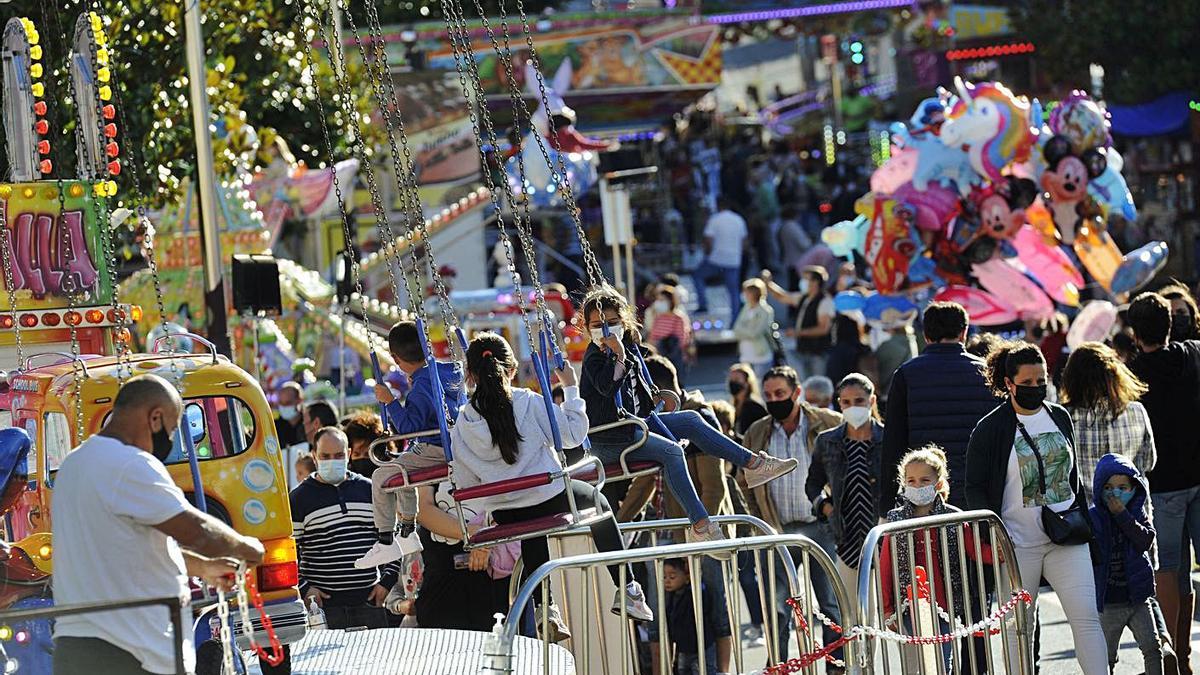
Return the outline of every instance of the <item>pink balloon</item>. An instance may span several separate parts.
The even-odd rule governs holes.
[[[1056,246],[1047,244],[1043,235],[1033,227],[1027,224],[1019,230],[1013,240],[1019,258],[1029,271],[1042,285],[1055,301],[1072,306],[1078,306],[1079,290],[1084,286],[1084,278],[1063,250]]]
[[[894,151],[890,159],[873,173],[870,180],[871,191],[881,195],[891,194],[902,185],[911,182],[916,169],[918,153],[914,148],[904,148]]]
[[[991,326],[1007,324],[1019,319],[1016,309],[1006,302],[982,290],[972,287],[957,285],[951,285],[939,291],[934,297],[934,301],[943,302],[954,302],[964,307],[968,313],[971,323],[983,326]]]
[[[982,287],[1015,308],[1020,319],[1042,320],[1051,317],[1054,312],[1054,305],[1044,291],[1019,268],[1005,259],[994,258],[986,262],[972,265],[972,273],[979,281]]]
[[[910,182],[897,187],[892,196],[898,203],[907,205],[915,210],[915,224],[922,231],[945,232],[947,225],[960,211],[960,202],[956,191],[936,183],[930,183],[925,190],[917,190]]]

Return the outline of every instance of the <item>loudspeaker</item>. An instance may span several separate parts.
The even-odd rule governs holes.
[[[647,177],[657,172],[657,166],[648,166],[648,162],[644,159],[641,149],[637,147],[629,147],[599,154],[599,172],[607,181],[611,185],[615,185],[643,180]]]
[[[273,257],[266,255],[234,255],[232,261],[232,287],[234,308],[239,313],[263,313],[269,315],[278,315],[282,313],[279,270],[277,262]]]

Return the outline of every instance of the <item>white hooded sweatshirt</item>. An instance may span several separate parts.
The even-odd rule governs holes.
[[[518,388],[512,390],[513,409],[521,439],[515,464],[507,464],[493,441],[487,422],[470,403],[463,407],[457,421],[451,430],[451,441],[454,459],[452,465],[456,486],[465,487],[557,471],[563,468],[553,444],[553,436],[543,396],[528,389]],[[580,398],[578,387],[567,387],[564,391],[565,399],[562,405],[553,407],[564,449],[582,445],[589,427],[585,401]],[[545,485],[486,498],[482,500],[488,511],[520,508],[537,505],[554,497],[564,490],[564,482],[560,479]]]

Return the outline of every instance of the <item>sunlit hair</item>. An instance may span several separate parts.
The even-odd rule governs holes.
[[[624,326],[626,339],[631,339],[641,329],[630,306],[622,294],[611,286],[605,285],[596,288],[589,292],[584,298],[579,316],[582,323],[579,327],[585,334],[590,336],[589,325],[592,318],[597,315],[603,317],[605,312],[610,309],[615,310],[618,314]]]
[[[1121,360],[1115,350],[1099,342],[1088,342],[1081,345],[1070,354],[1062,375],[1062,385],[1059,392],[1062,401],[1067,407],[1095,411],[1106,417],[1115,417],[1123,413],[1130,402],[1137,400],[1149,390],[1146,384],[1139,380]]]
[[[1003,396],[1010,395],[1004,379],[1014,379],[1020,367],[1024,365],[1045,365],[1045,359],[1040,349],[1032,343],[1017,341],[1007,341],[993,349],[989,355],[984,373],[989,387],[997,394]]]
[[[746,363],[737,363],[729,368],[729,373],[737,372],[742,374],[745,378],[747,383],[748,393],[747,398],[761,399],[761,387],[757,376],[752,366]]]
[[[708,403],[722,428],[722,432],[728,435],[733,431],[736,416],[736,412],[731,402],[720,400],[713,400]]]
[[[906,485],[905,472],[910,463],[921,463],[931,468],[935,473],[938,479],[939,493],[945,501],[949,499],[949,473],[947,460],[944,450],[936,444],[929,444],[920,448],[907,452],[902,458],[899,465],[898,483],[902,487]]]

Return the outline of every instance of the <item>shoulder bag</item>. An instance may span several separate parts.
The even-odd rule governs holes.
[[[1079,503],[1078,494],[1074,502],[1064,511],[1056,512],[1047,505],[1042,505],[1041,520],[1044,530],[1052,543],[1060,545],[1079,545],[1091,543],[1093,532],[1089,516]],[[1018,419],[1017,427],[1037,459],[1040,492],[1045,500],[1046,486],[1043,459],[1036,443],[1023,424]]]

